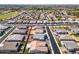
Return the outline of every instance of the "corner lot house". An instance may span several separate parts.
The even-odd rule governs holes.
[[[64,29],[55,29],[55,32],[59,34],[68,34],[68,32]]]
[[[14,34],[24,34],[24,36],[27,32],[27,30],[25,29],[20,29],[16,28],[13,33]]]
[[[70,52],[75,51],[79,51],[79,47],[76,43],[75,41],[63,41],[64,45]]]
[[[4,42],[2,46],[0,46],[0,52],[2,52],[6,53],[7,51],[7,53],[12,52],[18,52],[20,44],[19,42]]]
[[[16,34],[12,34],[14,35],[10,35],[6,40],[8,42],[20,42],[24,40],[25,36],[24,35]]]
[[[75,41],[71,36],[67,34],[68,35],[59,35],[58,39],[62,41]]]

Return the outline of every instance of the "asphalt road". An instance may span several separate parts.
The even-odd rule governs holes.
[[[5,34],[0,38],[0,44],[12,31],[16,28],[14,27],[12,28]]]
[[[58,47],[52,34],[48,26],[45,28],[47,28],[48,34],[50,38],[51,44],[54,51],[54,54],[60,54],[60,51]]]

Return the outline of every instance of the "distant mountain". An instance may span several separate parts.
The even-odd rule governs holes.
[[[63,4],[61,5],[50,5],[52,4],[48,5],[34,5],[30,4],[32,5],[19,4],[14,4],[16,5],[10,4],[0,4],[0,10],[2,8],[6,9],[11,8],[16,8],[20,7],[25,8],[33,7],[42,8],[49,8],[47,7],[52,8],[79,8],[79,5],[70,5],[72,4],[68,5]]]

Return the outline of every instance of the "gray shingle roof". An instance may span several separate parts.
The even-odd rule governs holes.
[[[74,39],[69,35],[62,35],[64,34],[61,35],[60,34],[58,38],[62,41],[74,41]]]
[[[47,34],[34,34],[33,37],[33,39],[41,40],[45,40],[45,35]]]
[[[18,51],[18,49],[20,45],[20,43],[16,42],[4,42],[2,47],[1,45],[0,48],[0,52],[7,52],[14,51]],[[17,46],[17,44],[18,44],[18,45]]]
[[[67,34],[68,32],[64,29],[55,29],[55,31],[59,34],[63,34],[63,33]]]
[[[13,33],[14,34],[26,34],[26,31],[28,30],[24,29],[20,29],[16,28]]]
[[[75,41],[63,41],[64,44],[66,48],[70,51],[79,50],[79,46],[77,45]]]
[[[14,35],[10,35],[6,40],[6,41],[15,42],[21,42],[24,38],[26,36],[18,34],[12,34]]]

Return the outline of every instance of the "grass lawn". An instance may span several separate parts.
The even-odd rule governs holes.
[[[53,28],[57,28],[64,29],[66,27],[64,26],[53,26]]]
[[[49,16],[48,19],[48,20],[52,20]]]
[[[79,35],[76,35],[76,36],[79,41]]]
[[[28,54],[29,49],[26,48],[27,44],[26,42],[21,42],[22,45],[19,52],[17,53],[24,54]]]
[[[62,16],[57,16],[55,17],[59,20],[61,20]]]
[[[10,12],[8,13],[0,14],[0,19],[4,20],[5,19],[15,16],[19,14],[18,12]]]
[[[19,52],[17,53],[23,53],[24,47],[25,46],[25,42],[21,42],[21,46],[22,45]]]

